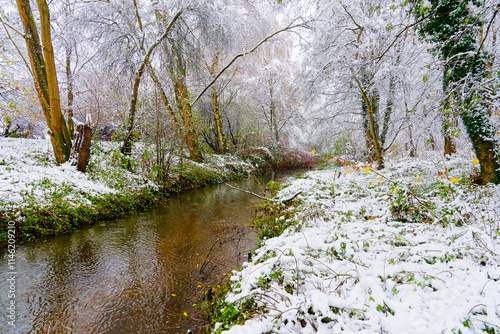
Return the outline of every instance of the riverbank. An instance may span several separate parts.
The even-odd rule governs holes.
[[[138,211],[142,211],[164,203],[170,194],[205,185],[242,178],[265,172],[273,167],[273,158],[266,148],[258,148],[247,152],[243,158],[229,155],[207,155],[204,163],[197,163],[175,156],[170,159],[168,177],[160,184],[154,181],[158,172],[152,164],[148,148],[137,145],[136,151],[130,156],[124,156],[119,152],[117,143],[105,142],[94,143],[87,173],[80,173],[69,162],[59,166],[54,161],[50,140],[41,140],[1,137],[0,142],[0,247],[5,244],[7,237],[7,225],[9,221],[15,221],[17,241],[31,241],[40,236],[67,232],[77,227],[107,220],[117,219]]]
[[[254,224],[260,231],[261,242],[250,262],[244,263],[241,270],[233,272],[229,285],[220,288],[214,299],[205,304],[205,309],[212,314],[215,333],[399,333],[500,333],[500,185],[476,186],[470,179],[478,170],[477,162],[471,156],[456,156],[449,160],[442,159],[436,152],[420,152],[420,157],[387,162],[387,167],[379,172],[365,165],[333,160],[326,169],[305,173],[283,187],[272,200],[262,204]]]

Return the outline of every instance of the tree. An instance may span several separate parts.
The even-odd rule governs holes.
[[[490,113],[487,95],[483,86],[476,84],[483,81],[488,75],[488,64],[490,56],[482,47],[484,20],[481,15],[473,12],[476,5],[482,5],[479,1],[430,0],[430,2],[414,1],[414,12],[417,17],[429,16],[418,26],[419,32],[435,45],[433,49],[437,56],[445,62],[443,70],[443,86],[448,96],[444,108],[444,113],[450,113],[451,103],[455,102],[460,108],[460,116],[465,126],[475,152],[481,166],[481,176],[484,183],[500,183],[499,143],[495,138],[496,131],[490,120]],[[500,9],[500,5],[496,5],[490,24]],[[427,7],[428,3],[432,7]]]
[[[407,105],[415,105],[415,94],[404,94],[404,89],[410,73],[414,76],[423,46],[411,34],[411,26],[415,24],[415,19],[407,17],[403,8],[391,2],[380,2],[369,0],[348,3],[336,2],[327,6],[319,3],[320,19],[310,25],[314,30],[313,40],[309,42],[307,58],[305,62],[306,84],[304,88],[305,98],[308,102],[311,116],[317,120],[315,124],[318,137],[329,137],[325,145],[334,146],[339,134],[356,133],[358,142],[366,143],[366,150],[364,156],[368,161],[376,161],[379,170],[384,167],[384,155],[402,129],[410,125],[405,122]]]
[[[23,25],[25,35],[24,37],[26,44],[31,66],[31,73],[33,77],[38,97],[47,123],[56,161],[61,164],[69,159],[72,143],[66,123],[61,111],[59,90],[52,43],[49,10],[46,0],[37,0],[37,4],[40,16],[41,38],[41,44],[36,24],[31,9],[29,0],[16,0],[19,14]]]

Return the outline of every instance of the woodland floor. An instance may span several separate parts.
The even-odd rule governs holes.
[[[458,156],[446,160],[436,152],[419,152],[419,157],[387,161],[386,169],[375,171],[363,164],[348,164],[333,160],[325,169],[308,172],[285,184],[277,196],[261,207],[261,213],[254,222],[261,228],[262,241],[251,262],[245,263],[240,271],[233,272],[229,291],[224,299],[217,299],[212,305],[215,315],[215,331],[234,333],[500,333],[500,186],[491,185],[479,186],[471,183],[470,176],[479,170],[472,157]],[[286,206],[279,203],[300,192],[298,196]]]

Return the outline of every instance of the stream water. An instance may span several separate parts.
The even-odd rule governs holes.
[[[202,188],[191,190],[170,198],[166,206],[147,212],[116,221],[103,223],[92,227],[79,229],[71,233],[43,239],[33,244],[21,245],[16,248],[16,327],[8,326],[6,315],[8,283],[7,253],[3,258],[0,268],[4,278],[0,281],[0,298],[2,305],[1,333],[185,333],[189,329],[195,332],[201,332],[206,323],[200,320],[201,315],[193,310],[192,304],[199,302],[202,288],[219,278],[221,274],[235,268],[247,259],[248,252],[256,246],[256,234],[248,225],[255,214],[254,207],[260,200],[252,195],[233,189],[225,185],[212,185]],[[258,191],[258,186],[255,181],[247,180],[231,184],[236,187]],[[284,179],[288,175],[280,175],[279,179]]]

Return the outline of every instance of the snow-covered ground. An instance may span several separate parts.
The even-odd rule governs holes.
[[[77,171],[75,167],[67,163],[60,166],[56,165],[50,140],[11,138],[0,137],[0,202],[4,205],[27,205],[26,199],[30,196],[39,204],[43,204],[56,189],[61,190],[65,188],[72,197],[67,200],[85,203],[85,199],[81,194],[97,195],[116,191],[102,183],[90,180],[87,175]]]
[[[427,333],[500,333],[500,186],[478,186],[470,184],[469,174],[478,168],[472,158],[456,157],[447,162],[437,154],[422,152],[420,158],[408,158],[387,164],[387,168],[379,172],[362,165],[345,166],[310,172],[288,184],[277,196],[277,201],[288,199],[299,192],[299,201],[279,218],[293,224],[280,236],[265,240],[250,262],[232,275],[232,291],[227,296],[221,314],[233,314],[235,310],[248,315],[248,320],[229,329],[227,333]],[[219,331],[227,329],[219,322],[215,328]]]

